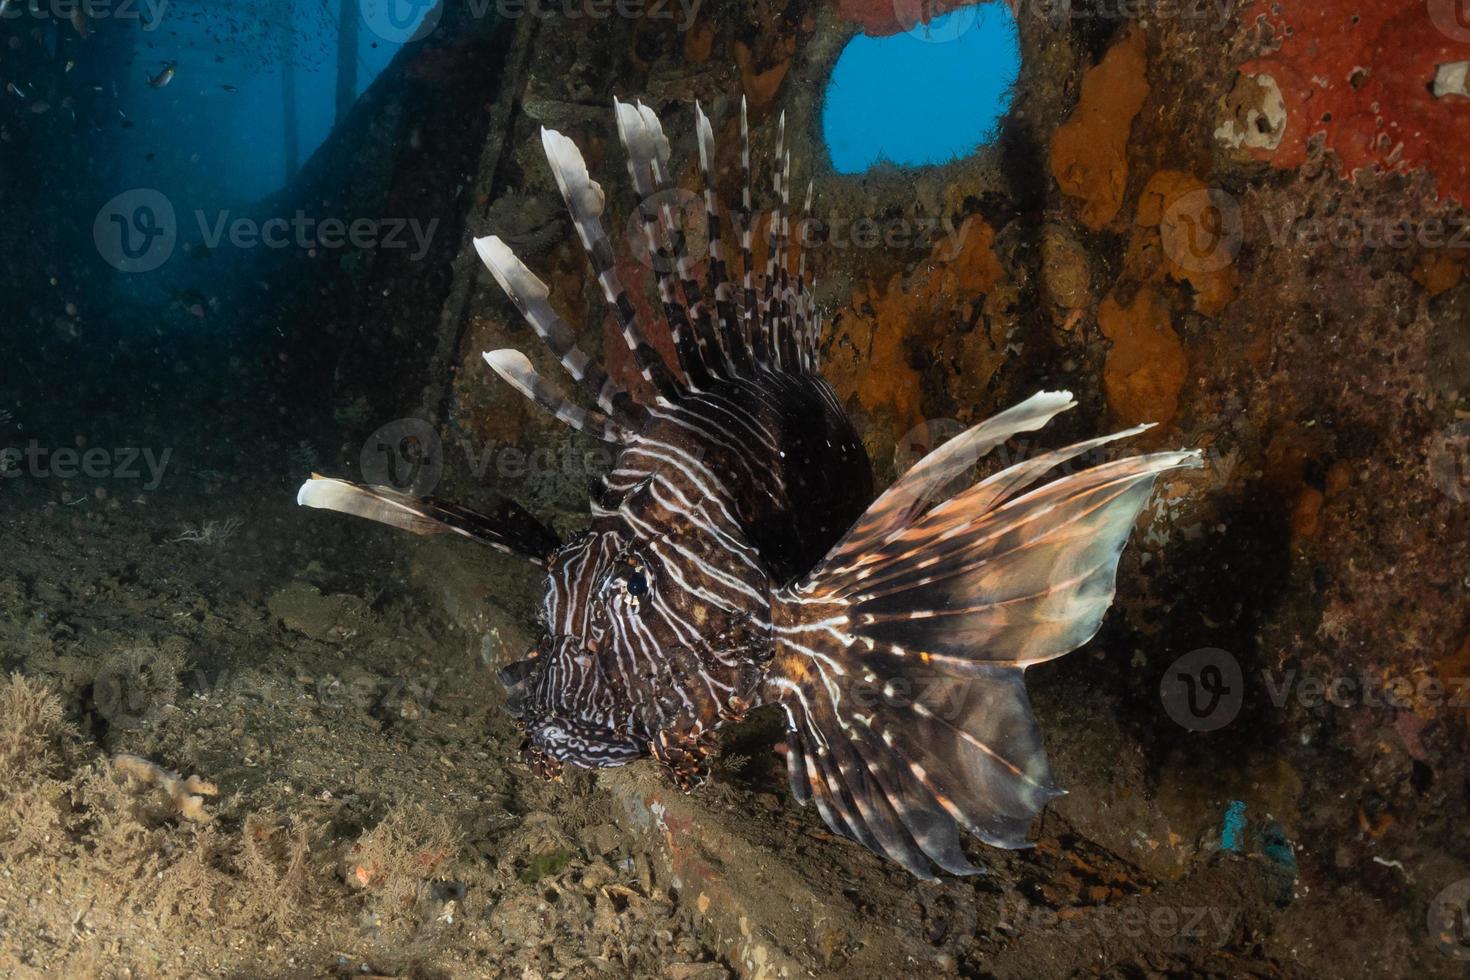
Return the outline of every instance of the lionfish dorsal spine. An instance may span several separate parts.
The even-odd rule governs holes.
[[[564,423],[580,432],[608,442],[627,443],[631,437],[623,427],[603,413],[584,409],[568,398],[557,388],[538,374],[528,358],[522,352],[512,349],[502,349],[483,353],[484,359],[497,374],[519,392]]]
[[[551,307],[547,285],[530,271],[501,239],[493,235],[474,240],[478,255],[524,318],[566,370],[596,402],[605,414],[619,422],[625,428],[635,428],[642,420],[642,409],[633,403],[627,392],[613,381],[603,368],[577,345],[573,328]]]
[[[724,251],[715,170],[715,144],[712,124],[697,100],[695,107],[698,154],[703,180],[709,262],[709,278],[716,308],[719,336],[723,341],[729,368],[736,374],[750,375],[754,366],[747,337],[742,330]]]
[[[743,335],[747,338],[756,364],[763,368],[772,368],[768,338],[763,332],[765,324],[758,314],[758,302],[754,276],[753,237],[754,214],[752,200],[752,173],[747,99],[742,94],[740,112],[741,159],[742,184],[739,219],[743,274],[742,278],[743,312]]]
[[[667,155],[667,141],[660,129],[654,130],[641,107],[613,99],[619,139],[625,150],[635,211],[639,216],[646,250],[655,274],[656,284],[680,367],[691,391],[698,391],[709,385],[710,373],[705,351],[691,317],[696,321],[700,314],[697,304],[687,304],[676,295],[675,273],[671,263],[672,252],[683,247],[676,240],[670,249],[661,241],[668,224],[666,203],[661,207],[659,198],[666,189],[665,167],[660,161],[660,153]]]
[[[557,131],[542,128],[543,146],[557,183],[605,298],[615,316],[623,338],[644,380],[652,386],[659,401],[666,403],[676,399],[683,389],[645,333],[617,272],[615,255],[601,222],[605,199],[602,189],[590,176],[581,153],[574,142]]]

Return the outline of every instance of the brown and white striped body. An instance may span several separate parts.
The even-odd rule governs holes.
[[[539,376],[519,351],[488,351],[486,361],[501,377],[565,423],[618,446],[616,465],[593,489],[588,527],[565,544],[525,514],[493,518],[381,489],[314,477],[299,493],[301,503],[367,517],[420,533],[460,532],[545,567],[544,636],[531,655],[503,669],[509,708],[526,730],[526,756],[538,771],[554,775],[563,764],[606,768],[651,754],[686,788],[702,780],[713,732],[761,703],[778,705],[787,718],[787,769],[795,797],[815,803],[828,825],[920,875],[974,872],[960,845],[962,830],[996,846],[1022,847],[1033,816],[1057,792],[1021,678],[1026,667],[1073,650],[1094,635],[1111,600],[1118,557],[1158,475],[1199,461],[1188,451],[1135,456],[1057,477],[1057,467],[1135,429],[1026,460],[977,483],[969,476],[984,453],[1075,405],[1067,393],[1043,392],[973,428],[924,458],[875,501],[863,444],[819,369],[820,329],[803,260],[789,255],[790,161],[782,122],[775,159],[772,243],[763,277],[752,268],[749,141],[743,145],[739,289],[726,262],[713,171],[713,127],[696,105],[696,137],[705,183],[710,259],[702,276],[660,195],[669,189],[671,147],[651,109],[615,102],[618,135],[628,153],[630,188],[667,323],[639,323],[601,223],[605,198],[570,139],[543,130],[547,159],[628,349],[654,396],[637,400],[576,345],[576,333],[552,308],[546,286],[496,237],[476,240],[481,259],[596,409],[580,407]],[[677,357],[666,362],[651,339],[652,329],[666,329]]]

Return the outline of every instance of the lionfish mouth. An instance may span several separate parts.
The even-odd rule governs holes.
[[[532,656],[512,663],[497,672],[497,677],[506,690],[505,710],[514,718],[521,719],[525,716],[529,691],[526,683],[536,664],[536,657]]]

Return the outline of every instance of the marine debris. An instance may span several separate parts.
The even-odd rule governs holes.
[[[205,546],[221,544],[233,538],[243,524],[242,518],[233,517],[220,520],[207,520],[198,525],[185,525],[181,534],[174,538],[170,539],[170,543],[191,543]]]
[[[218,796],[217,785],[196,775],[185,777],[137,755],[121,753],[113,758],[113,770],[147,787],[160,790],[174,810],[185,819],[197,823],[210,823],[215,817],[204,809],[204,796]]]

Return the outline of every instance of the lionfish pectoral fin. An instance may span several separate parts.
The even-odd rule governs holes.
[[[559,544],[558,536],[517,505],[508,501],[502,503],[496,514],[488,515],[451,504],[414,496],[386,487],[360,484],[315,474],[298,489],[297,501],[300,505],[352,515],[392,526],[419,535],[456,534],[543,565]]]
[[[805,580],[779,594],[774,614],[778,650],[765,690],[788,714],[787,761],[794,796],[815,802],[827,824],[924,877],[932,876],[931,864],[957,874],[974,873],[960,846],[961,828],[995,847],[1022,848],[1034,816],[1058,794],[1024,686],[1024,668],[1074,650],[1094,636],[1113,597],[1117,564],[1126,540],[1159,475],[1199,463],[1198,452],[1166,452],[1115,460],[1031,487],[1055,467],[1118,436],[1109,436],[1023,461],[932,507],[899,506],[885,494]],[[945,446],[930,465],[929,477],[946,476]],[[1045,401],[1032,407],[1054,414],[1062,406]]]
[[[667,777],[683,792],[690,792],[704,783],[709,775],[712,759],[717,747],[717,740],[713,731],[707,730],[681,732],[667,729],[657,732],[649,744],[650,753],[663,769]]]

